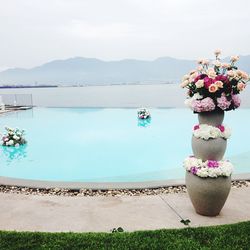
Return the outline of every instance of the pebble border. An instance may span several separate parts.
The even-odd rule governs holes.
[[[158,188],[138,189],[125,189],[115,190],[109,189],[111,190],[98,190],[84,189],[74,190],[58,188],[52,188],[44,189],[34,188],[22,187],[14,186],[0,185],[0,193],[15,194],[33,195],[50,196],[66,196],[70,197],[81,196],[85,197],[102,196],[110,196],[114,197],[125,196],[130,196],[153,195],[167,194],[182,193],[186,193],[187,191],[185,185],[174,186],[162,187]],[[250,187],[250,180],[243,181],[242,180],[238,181],[232,181],[232,188]]]

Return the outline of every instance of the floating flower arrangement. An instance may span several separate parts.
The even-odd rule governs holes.
[[[193,129],[193,134],[196,138],[200,138],[206,140],[220,138],[229,139],[231,135],[231,129],[223,125],[220,125],[216,127],[210,125],[204,124],[198,124],[200,125],[195,125]]]
[[[214,110],[221,110],[226,111],[233,110],[239,107],[241,102],[239,95],[245,88],[247,83],[249,80],[249,75],[245,72],[238,69],[234,64],[239,60],[239,56],[232,56],[229,63],[221,62],[219,56],[222,52],[219,50],[215,50],[215,61],[211,63],[207,60],[199,60],[197,69],[192,71],[184,76],[181,85],[181,87],[188,89],[187,98],[185,104],[188,106],[196,113],[213,111]]]
[[[229,161],[225,160],[218,161],[210,160],[203,162],[202,159],[198,159],[193,156],[191,156],[184,160],[184,168],[189,172],[200,177],[204,178],[208,177],[215,178],[222,176],[223,176],[227,177],[231,175],[233,170],[233,165]]]
[[[142,108],[138,110],[137,113],[139,119],[147,119],[151,117],[150,113],[146,108]]]
[[[26,144],[27,142],[24,137],[24,135],[25,131],[23,130],[17,129],[19,128],[14,129],[7,127],[5,127],[7,133],[2,137],[2,145],[5,146],[13,146],[18,147],[20,145]]]

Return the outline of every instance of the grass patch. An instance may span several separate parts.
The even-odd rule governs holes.
[[[250,245],[250,221],[235,224],[209,227],[190,228],[167,230],[166,229],[151,231],[139,231],[130,233],[126,232],[120,233],[52,233],[26,232],[0,231],[0,249],[3,250],[16,249],[20,250],[39,249],[94,249],[114,249],[118,250],[125,249],[158,249],[220,249],[249,249]]]

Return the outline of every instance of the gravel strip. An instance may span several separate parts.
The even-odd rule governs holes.
[[[10,186],[0,185],[0,193],[12,193],[16,194],[35,195],[40,195],[45,196],[43,195],[70,196],[125,196],[123,195],[129,196],[152,195],[164,194],[177,193],[186,193],[187,191],[185,185],[164,187],[148,189],[131,189],[109,190],[96,190],[86,189],[74,190],[55,188],[46,189],[32,188],[14,186]],[[232,181],[232,188],[250,187],[250,180],[246,181]]]

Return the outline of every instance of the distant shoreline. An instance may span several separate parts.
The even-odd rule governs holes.
[[[27,86],[23,85],[25,86],[0,86],[0,89],[11,89],[15,88],[13,89],[20,88],[54,88],[59,86],[55,85],[46,85],[32,86]]]
[[[14,86],[8,85],[4,86],[0,86],[0,89],[17,89],[34,88],[59,88],[64,87],[62,88],[69,87],[86,87],[110,86],[131,86],[156,85],[169,85],[176,84],[178,83],[167,82],[165,83],[126,83],[108,84],[92,84],[72,85],[19,85],[21,86],[15,85]]]

